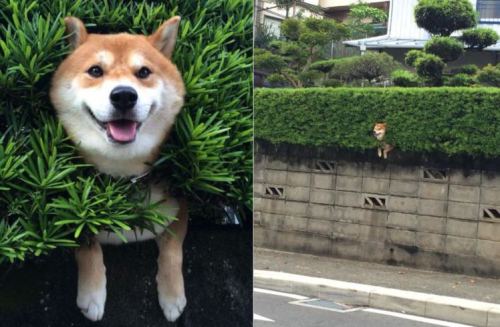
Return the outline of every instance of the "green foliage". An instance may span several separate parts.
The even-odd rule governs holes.
[[[255,138],[266,140],[276,144],[285,143],[313,146],[329,146],[357,151],[374,151],[378,144],[371,134],[374,122],[386,121],[389,127],[387,139],[390,144],[397,144],[397,150],[418,153],[429,153],[436,152],[451,155],[464,155],[494,157],[500,156],[500,133],[498,129],[500,122],[500,113],[497,106],[500,101],[500,90],[495,88],[392,88],[334,88],[284,89],[256,89],[255,94]]]
[[[467,64],[469,65],[464,65],[454,69],[451,72],[454,74],[461,74],[459,73],[470,75],[475,75],[477,74],[479,70],[478,66],[477,66],[473,64]]]
[[[444,84],[446,86],[456,86],[454,87],[461,86],[472,86],[476,84],[477,82],[476,78],[467,74],[461,73],[454,75],[445,79]]]
[[[449,36],[455,31],[462,29],[470,28],[476,26],[476,13],[469,0],[419,0],[419,1],[414,10],[416,22],[418,26],[425,29],[430,33],[434,35]]]
[[[416,59],[415,63],[415,67],[418,75],[426,81],[430,85],[440,85],[442,81],[442,75],[445,64],[441,58],[435,55],[431,54],[425,54]]]
[[[500,87],[500,65],[498,64],[494,66],[490,64],[482,68],[477,77],[480,82],[485,85],[489,86]]]
[[[418,76],[411,72],[406,70],[399,69],[392,72],[391,77],[392,81],[395,86],[408,87],[413,87],[418,86],[419,82]]]
[[[375,35],[375,30],[373,24],[380,23],[385,23],[388,18],[387,13],[383,10],[373,7],[363,3],[359,3],[351,6],[350,8],[348,16],[346,20],[348,29],[349,27],[351,38],[362,38],[371,36]]]
[[[391,72],[398,67],[398,65],[391,56],[386,53],[372,52],[368,52],[361,56],[357,56],[335,59],[333,68],[330,75],[335,78],[349,83],[349,82],[365,80],[372,82],[377,79],[388,78]]]
[[[420,50],[411,50],[407,52],[405,56],[405,63],[409,66],[414,66],[417,59],[425,55],[425,52],[424,52]]]
[[[309,69],[314,70],[316,70],[322,72],[326,74],[330,72],[333,68],[335,64],[335,60],[329,59],[331,60],[324,60],[315,62],[310,65]]]
[[[456,60],[464,53],[463,44],[459,41],[454,38],[448,37],[433,36],[424,46],[424,51],[427,53],[433,54],[441,58],[444,62],[448,62]]]
[[[498,33],[494,30],[490,28],[475,28],[469,29],[464,31],[461,37],[462,41],[470,48],[478,49],[481,50],[491,45],[493,45],[498,41],[499,37]]]
[[[283,36],[290,41],[298,41],[300,36],[302,27],[302,22],[298,19],[291,18],[283,20],[280,26],[280,31]]]
[[[274,54],[269,51],[260,49],[260,51],[256,52],[254,56],[254,62],[255,68],[260,69],[265,69],[273,72],[277,72],[287,66],[287,64],[285,60],[282,56]]]
[[[339,87],[343,86],[343,85],[342,81],[338,80],[339,79],[335,79],[331,78],[333,79],[327,79],[323,81],[323,86],[328,87]]]
[[[224,215],[219,203],[227,204],[246,216],[251,210],[252,135],[251,80],[252,46],[252,2],[245,0],[217,0],[165,2],[149,1],[134,2],[77,0],[73,1],[0,0],[0,180],[0,261],[23,259],[27,256],[44,254],[55,248],[76,246],[83,239],[102,230],[118,232],[136,227],[150,229],[153,223],[165,223],[173,218],[159,215],[156,204],[146,204],[147,193],[140,182],[135,184],[128,180],[115,179],[96,173],[95,169],[83,163],[54,116],[48,98],[49,81],[56,67],[69,50],[64,39],[63,17],[70,15],[82,18],[90,32],[108,33],[123,32],[151,34],[164,20],[178,14],[182,16],[177,47],[173,59],[182,72],[187,91],[186,104],[176,123],[175,130],[163,148],[159,159],[153,166],[151,174],[171,185],[173,193],[189,197],[213,220]]]

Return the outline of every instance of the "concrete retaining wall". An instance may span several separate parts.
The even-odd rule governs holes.
[[[500,276],[500,173],[492,170],[451,168],[429,164],[401,164],[394,160],[378,160],[374,152],[374,160],[355,160],[339,154],[326,154],[320,150],[302,153],[296,149],[292,151],[269,153],[257,152],[255,161],[254,186],[255,199],[254,210],[255,220],[254,239],[255,245],[269,248],[404,265],[472,274]]]

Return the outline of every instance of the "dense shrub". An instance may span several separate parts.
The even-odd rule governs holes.
[[[472,5],[469,0],[419,0],[419,1],[414,10],[415,18],[418,26],[425,29],[435,35],[448,36],[457,30],[473,27],[476,25],[476,13]]]
[[[468,64],[470,65],[464,65],[457,68],[452,69],[451,72],[453,74],[462,74],[473,75],[477,74],[479,70],[478,66],[477,66],[473,64]]]
[[[456,86],[454,87],[461,86],[471,86],[476,84],[477,82],[476,78],[466,74],[460,73],[446,78],[444,84],[444,85],[449,86]]]
[[[416,60],[426,54],[424,52],[420,50],[411,50],[407,52],[405,56],[405,61],[406,65],[410,66],[414,66]]]
[[[398,65],[393,58],[393,57],[386,53],[382,52],[368,52],[361,56],[354,57],[353,61],[354,60],[352,69],[352,76],[356,79],[366,79],[371,82],[376,79],[384,77],[388,77],[390,74]]]
[[[489,86],[500,87],[500,65],[498,65],[494,66],[490,64],[482,68],[478,75],[478,79],[481,83]]]
[[[489,46],[494,44],[498,41],[499,37],[498,33],[494,30],[490,28],[473,28],[475,29],[470,29],[463,31],[461,38],[464,43],[470,48],[473,48],[481,50]]]
[[[343,82],[337,79],[328,79],[323,82],[323,86],[328,87],[339,87],[343,86]]]
[[[370,150],[376,147],[377,143],[370,133],[376,121],[386,121],[389,127],[387,141],[395,145],[398,150],[419,153],[441,152],[450,155],[465,155],[495,157],[500,156],[500,129],[500,112],[497,107],[500,102],[500,89],[490,88],[443,88],[348,88],[272,89],[256,89],[255,94],[255,137],[275,143],[286,143],[315,146],[330,146],[358,151]]]
[[[150,228],[153,222],[163,223],[173,217],[162,217],[153,206],[143,204],[144,192],[139,192],[143,183],[132,183],[129,179],[119,180],[98,174],[92,167],[83,165],[54,115],[48,97],[49,80],[56,67],[69,50],[64,37],[63,17],[69,15],[81,17],[91,32],[108,33],[116,32],[151,33],[164,21],[174,15],[182,15],[177,45],[173,58],[183,75],[187,90],[186,104],[168,141],[161,150],[160,158],[152,167],[152,174],[170,184],[173,192],[195,200],[198,216],[213,220],[225,215],[222,204],[243,215],[251,210],[252,134],[251,81],[252,45],[252,2],[247,0],[159,1],[113,1],[97,2],[88,0],[18,1],[0,0],[0,261],[21,259],[29,255],[41,255],[57,247],[75,246],[87,236],[102,230],[118,231],[136,226]]]
[[[411,72],[406,70],[396,70],[391,74],[391,78],[395,86],[408,87],[413,87],[418,86],[419,82],[418,76]]]
[[[415,63],[415,67],[418,75],[426,80],[429,85],[438,85],[441,83],[443,68],[444,70],[445,65],[441,58],[435,55],[431,54],[426,54],[416,59]]]
[[[445,37],[435,36],[430,39],[424,46],[424,51],[427,53],[436,55],[441,58],[444,62],[448,62],[453,61],[459,58],[464,52],[462,43],[454,38],[449,37]]]
[[[309,67],[309,69],[314,70],[316,70],[325,73],[325,74],[330,72],[333,68],[335,64],[335,60],[329,59],[331,60],[323,60],[312,63]]]

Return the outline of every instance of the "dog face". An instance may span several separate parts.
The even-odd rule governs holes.
[[[123,34],[106,35],[88,34],[82,22],[76,18],[68,17],[65,21],[70,43],[73,51],[61,64],[54,75],[50,94],[52,102],[66,131],[88,160],[98,165],[99,160],[127,159],[131,160],[151,157],[162,142],[171,128],[182,105],[185,91],[180,73],[170,59],[175,43],[180,17],[174,17],[167,21],[151,36]]]
[[[384,139],[386,132],[386,123],[376,123],[374,126],[373,131],[373,135],[376,139],[380,141]]]

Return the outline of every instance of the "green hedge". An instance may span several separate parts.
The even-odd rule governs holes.
[[[142,196],[134,196],[140,186],[125,180],[117,180],[98,174],[92,167],[84,166],[56,119],[47,95],[52,74],[69,50],[65,39],[63,18],[70,15],[81,18],[91,33],[109,33],[122,32],[151,34],[165,20],[175,15],[183,16],[173,60],[180,69],[187,88],[186,103],[169,141],[163,147],[160,158],[154,165],[153,174],[165,180],[173,187],[172,192],[188,197],[206,219],[220,219],[225,213],[224,204],[242,216],[251,212],[252,175],[252,2],[248,0],[157,1],[24,0],[0,0],[0,261],[22,259],[29,255],[41,255],[57,247],[76,246],[83,238],[100,230],[118,231],[135,227],[151,227],[152,222],[163,222],[167,219],[156,212],[155,207],[142,205]]]
[[[259,89],[255,91],[255,138],[266,140],[275,144],[284,143],[313,146],[330,146],[358,151],[363,151],[376,148],[377,143],[371,135],[374,122],[385,120],[388,124],[387,140],[402,151],[418,153],[440,152],[449,155],[466,155],[492,157],[500,156],[500,89],[492,88],[443,88],[320,88],[308,89]]]

